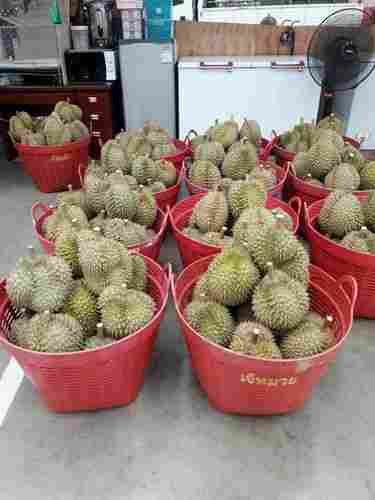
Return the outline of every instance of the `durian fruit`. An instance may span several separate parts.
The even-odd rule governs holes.
[[[98,228],[102,233],[106,220],[107,222],[107,216],[105,210],[101,210],[98,215],[91,219],[89,222],[90,229],[94,230],[94,228]]]
[[[337,190],[330,194],[325,200],[318,217],[318,223],[321,231],[330,236],[341,238],[351,231],[359,230],[365,223],[364,217],[360,201],[353,194]]]
[[[215,142],[221,143],[224,148],[227,149],[234,143],[238,140],[239,134],[239,128],[237,123],[233,119],[220,123],[217,119],[214,126],[209,129],[206,133],[211,139]]]
[[[272,189],[277,183],[277,177],[275,169],[270,166],[271,165],[262,164],[256,166],[249,175],[249,179],[258,179],[264,182],[267,191]]]
[[[229,344],[235,326],[234,321],[228,309],[224,306],[214,302],[210,302],[192,301],[187,307],[185,311],[185,317],[191,326],[206,339],[223,346],[227,346]]]
[[[227,228],[224,226],[220,232],[208,232],[204,234],[202,234],[200,240],[205,243],[211,245],[215,246],[224,247],[226,248],[232,246],[234,241],[232,237],[225,235],[225,232]]]
[[[20,111],[22,112],[17,112],[16,115],[22,122],[25,128],[32,130],[33,128],[33,120],[29,113],[28,113],[24,111]]]
[[[305,286],[282,271],[274,269],[271,263],[269,271],[255,289],[253,296],[253,310],[257,321],[274,331],[280,332],[284,332],[296,327],[302,320],[308,311],[309,307],[309,296]]]
[[[292,163],[292,166],[295,173],[297,177],[304,178],[309,174],[311,174],[311,162],[310,157],[307,152],[301,152],[297,154],[296,155]]]
[[[108,217],[113,218],[128,219],[132,220],[135,216],[137,209],[137,196],[135,192],[130,190],[126,184],[112,184],[105,193],[104,200],[104,207]]]
[[[221,143],[212,141],[207,139],[206,141],[198,145],[194,151],[194,160],[196,161],[201,160],[206,161],[210,161],[216,165],[216,166],[220,166],[224,159],[225,155],[224,148]]]
[[[207,193],[195,206],[192,213],[192,221],[203,233],[212,232],[220,232],[227,221],[229,212],[228,209],[228,204],[224,195],[221,191],[215,190]]]
[[[154,128],[153,126],[149,131],[147,135],[148,140],[150,141],[153,147],[164,144],[168,144],[170,141],[170,137],[168,131],[164,129],[159,125],[156,128],[156,123]]]
[[[65,124],[61,132],[60,138],[58,140],[57,144],[61,145],[64,144],[69,143],[73,141],[72,134],[69,124]]]
[[[68,187],[68,191],[63,192],[56,194],[56,205],[58,208],[62,205],[71,205],[79,207],[83,210],[87,217],[90,218],[95,214],[88,205],[86,197],[86,193],[83,189],[77,190],[73,190],[71,184],[66,187]]]
[[[317,126],[318,128],[327,129],[331,129],[341,136],[344,134],[344,122],[336,115],[332,113],[328,116],[327,116],[318,122]]]
[[[257,153],[254,145],[249,142],[247,138],[241,139],[241,145],[226,154],[222,167],[223,175],[234,180],[244,179],[257,165]]]
[[[151,183],[157,180],[158,172],[157,166],[153,160],[147,156],[140,156],[136,158],[132,161],[131,168],[131,175],[136,179],[139,184],[144,184]]]
[[[112,219],[107,219],[103,226],[103,233],[106,238],[113,239],[122,243],[127,247],[141,244],[146,242],[148,238],[145,227],[127,220],[128,219],[123,220],[118,218]]]
[[[83,116],[83,112],[81,108],[77,105],[73,104],[70,104],[70,107],[73,114],[74,120],[77,120],[82,121]]]
[[[359,173],[365,164],[365,160],[363,156],[360,151],[355,148],[355,147],[348,143],[345,143],[345,145],[342,153],[341,154],[342,161],[345,163],[349,163],[355,166]]]
[[[157,193],[161,192],[167,189],[165,185],[161,182],[159,181],[157,181],[147,186],[147,190],[154,194]]]
[[[124,152],[116,140],[108,140],[103,146],[101,150],[101,162],[103,170],[109,174],[117,171],[115,170],[122,170],[125,174],[129,173],[128,170],[128,161],[126,156]]]
[[[156,130],[160,130],[161,126],[159,121],[155,120],[146,120],[143,127],[143,131],[147,136],[151,131]]]
[[[333,189],[348,190],[350,191],[358,189],[360,184],[361,180],[360,176],[357,170],[352,164],[348,163],[342,163],[332,169],[326,176],[324,180],[326,187]]]
[[[242,249],[233,246],[225,249],[213,259],[209,266],[207,273],[207,284],[210,295],[214,300],[224,305],[231,306],[237,306],[247,301],[260,278],[259,271],[247,253]]]
[[[65,133],[65,128],[63,122],[57,113],[54,112],[50,115],[49,115],[45,122],[43,131],[46,138],[47,145],[52,145],[61,144],[62,137]]]
[[[202,234],[199,229],[195,228],[197,227],[187,226],[182,230],[183,234],[192,239],[193,239],[197,241],[201,241],[202,235]]]
[[[81,270],[79,258],[77,235],[77,230],[74,226],[75,222],[73,222],[73,226],[69,228],[65,229],[60,233],[58,235],[55,241],[55,254],[60,257],[64,259],[70,266],[72,270],[74,276],[81,276]]]
[[[229,348],[235,352],[241,353],[261,358],[270,359],[278,359],[282,357],[280,350],[271,331],[260,323],[248,321],[244,321],[237,326],[234,332]]]
[[[84,276],[92,274],[106,273],[120,264],[121,260],[121,253],[116,245],[114,241],[105,238],[99,233],[95,239],[90,239],[78,240],[79,248],[79,257],[81,266]]]
[[[368,230],[366,226],[364,226],[358,231],[354,231],[349,233],[341,240],[341,244],[347,248],[354,251],[369,253],[374,254],[375,252],[375,234]]]
[[[173,143],[169,142],[165,144],[159,144],[155,145],[152,151],[152,157],[154,160],[158,160],[162,158],[162,157],[166,157],[174,155],[177,153],[177,149]]]
[[[146,292],[147,286],[147,266],[144,258],[141,255],[133,254],[131,255],[132,261],[132,271],[131,288],[135,290]]]
[[[45,238],[51,241],[55,241],[58,235],[72,227],[72,220],[75,220],[75,228],[80,229],[84,229],[89,227],[87,216],[81,208],[73,205],[69,205],[61,204],[56,210],[43,221],[42,231]]]
[[[128,336],[147,325],[151,320],[154,314],[155,308],[155,302],[150,296],[143,292],[135,290],[130,290],[126,287],[118,286],[107,287],[100,296],[98,301],[102,316],[102,322],[106,333],[113,338],[118,339]]]
[[[128,142],[127,141],[126,152],[128,157],[132,157],[148,155],[152,155],[152,145],[144,134],[141,131],[140,133],[131,135]]]
[[[35,117],[33,120],[33,127],[32,127],[34,131],[39,133],[43,133],[45,122],[47,117],[42,117],[38,116],[40,117]]]
[[[27,325],[24,324],[22,330],[17,329],[17,345],[22,348],[31,350],[36,351],[42,351],[41,339],[47,329],[51,325],[52,314],[47,310],[42,313],[38,313],[32,316],[28,321]]]
[[[57,256],[36,255],[30,246],[30,256],[18,259],[15,268],[8,278],[6,286],[7,293],[13,305],[20,309],[25,308],[32,311],[41,312],[45,310],[58,311],[62,306],[71,289],[73,281],[71,268],[63,259]]]
[[[264,182],[263,180],[246,178],[246,180],[233,182],[228,193],[228,199],[230,211],[235,219],[239,217],[244,210],[251,208],[264,207],[267,199],[267,193]]]
[[[84,187],[85,191],[87,204],[90,210],[97,214],[99,214],[103,210],[105,210],[105,193],[109,188],[110,184],[107,179],[102,179],[92,172],[88,172],[85,177],[84,183]]]
[[[72,352],[80,351],[83,347],[84,343],[84,334],[83,329],[78,320],[67,314],[54,314],[47,312],[42,315],[47,316],[46,321],[48,321],[47,327],[42,332],[41,330],[38,345],[35,346],[39,352],[57,353]]]
[[[74,120],[69,124],[69,128],[71,133],[72,141],[77,141],[84,137],[88,137],[90,134],[88,129],[84,123],[79,120]]]
[[[114,137],[116,141],[120,146],[124,153],[127,154],[127,148],[130,141],[134,135],[143,134],[138,131],[133,130],[123,131],[123,130]]]
[[[280,344],[281,351],[284,358],[289,358],[296,359],[315,355],[328,349],[335,344],[335,339],[334,332],[332,327],[333,319],[331,316],[327,316],[326,321],[323,325],[319,325],[315,322],[308,319],[303,321],[294,329],[286,333],[282,338]]]
[[[23,144],[38,146],[44,145],[46,144],[46,140],[44,134],[40,132],[36,132],[34,133],[28,129],[21,136],[20,142]]]
[[[170,161],[164,160],[159,160],[155,162],[157,170],[157,176],[158,180],[164,184],[168,188],[175,185],[177,182],[177,172],[175,166]]]
[[[63,307],[62,312],[69,315],[79,321],[82,327],[85,338],[95,335],[96,331],[96,324],[98,323],[99,319],[96,300],[92,293],[82,281],[75,281],[72,291],[67,298]]]
[[[345,146],[344,140],[343,140],[342,136],[333,130],[329,129],[317,128],[314,133],[313,138],[313,143],[324,141],[328,141],[332,142],[340,154],[343,154]]]
[[[60,118],[64,123],[68,123],[72,122],[76,119],[75,117],[75,113],[71,106],[69,102],[65,101],[59,101],[55,106],[54,111]]]
[[[262,135],[260,126],[256,120],[249,120],[246,118],[244,118],[244,121],[240,129],[240,137],[242,138],[246,137],[253,145],[259,146],[262,139]]]
[[[20,309],[20,315],[17,319],[12,322],[10,330],[7,337],[9,341],[22,348],[28,348],[28,338],[30,330],[30,321],[31,315],[27,312],[25,308]]]
[[[309,160],[311,165],[310,172],[314,178],[321,179],[325,177],[333,168],[340,164],[341,158],[339,153],[336,147],[332,142],[328,141],[322,141],[314,143],[308,152],[308,162]]]
[[[207,275],[205,272],[199,279],[195,285],[192,296],[192,301],[199,301],[201,302],[206,301],[210,301],[209,291],[208,284]]]
[[[375,232],[375,192],[371,192],[364,201],[362,205],[362,210],[364,218],[365,225],[372,231]]]
[[[191,140],[191,145],[193,152],[194,153],[197,148],[200,144],[202,144],[207,141],[208,138],[207,135],[200,135],[195,132],[195,131],[191,131],[191,133],[193,132],[196,134]]]
[[[279,207],[277,207],[273,209],[272,208],[271,212],[275,219],[278,224],[285,227],[286,228],[291,231],[293,231],[294,227],[294,222],[291,216]]]
[[[155,223],[157,216],[157,205],[154,196],[150,192],[145,189],[141,189],[137,194],[136,206],[136,210],[135,215],[133,221],[143,226],[150,227]]]
[[[9,123],[9,135],[14,143],[20,142],[22,137],[27,131],[28,130],[23,121],[16,115],[15,115],[10,118]]]
[[[196,185],[209,190],[215,187],[220,184],[221,178],[221,174],[219,168],[209,160],[198,160],[194,161],[189,171],[189,178],[192,183]]]
[[[375,161],[366,161],[363,167],[360,172],[360,188],[363,190],[371,190],[375,189]]]
[[[97,332],[95,336],[90,337],[85,340],[84,347],[86,349],[97,349],[95,348],[103,347],[110,344],[113,344],[113,339],[104,336],[104,331],[103,324],[101,323],[96,324]]]

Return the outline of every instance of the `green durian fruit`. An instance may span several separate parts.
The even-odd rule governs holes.
[[[42,227],[42,231],[45,238],[51,241],[55,241],[58,235],[72,227],[72,220],[75,220],[74,225],[76,229],[83,229],[88,228],[88,220],[86,215],[80,207],[69,205],[61,204],[55,211],[44,220]]]
[[[155,127],[149,130],[147,137],[149,141],[152,145],[154,147],[160,145],[165,145],[170,143],[170,137],[168,132],[159,125],[158,128]]]
[[[371,190],[375,189],[375,161],[366,161],[363,167],[360,172],[360,188],[363,190]]]
[[[104,206],[108,217],[113,218],[119,218],[132,220],[135,216],[137,209],[137,196],[135,192],[130,190],[126,184],[112,184],[106,192],[104,198],[105,205]]]
[[[272,213],[268,209],[261,207],[257,208],[250,208],[243,211],[233,228],[234,243],[246,249],[252,258],[260,253],[269,232],[269,229],[275,229],[276,225],[276,221]]]
[[[239,136],[239,128],[237,123],[232,119],[220,123],[216,120],[215,124],[206,134],[215,142],[221,143],[225,149],[229,148],[232,144],[238,140]]]
[[[364,217],[364,225],[366,225],[371,231],[375,232],[375,192],[371,192],[363,202],[362,207],[362,209]]]
[[[221,231],[223,227],[226,223],[228,218],[228,205],[225,196],[222,192],[215,190],[207,193],[195,206],[192,213],[192,221],[199,230],[204,233]]]
[[[264,182],[265,187],[267,191],[271,190],[277,183],[277,177],[275,169],[270,166],[271,165],[262,164],[255,167],[251,172],[248,177],[250,180],[254,179],[258,179]]]
[[[275,219],[278,224],[279,225],[283,226],[289,230],[289,231],[293,232],[294,226],[294,222],[292,217],[286,212],[281,208],[277,207],[273,209],[272,208],[271,212]]]
[[[341,158],[339,153],[336,147],[332,142],[328,141],[320,141],[322,142],[317,142],[312,146],[308,152],[308,160],[310,163],[310,171],[311,175],[315,178],[320,179],[324,178],[333,168],[340,164]]]
[[[341,136],[344,134],[344,129],[345,125],[343,121],[336,115],[332,113],[328,116],[327,116],[318,122],[317,126],[318,128],[327,129],[331,129]]]
[[[189,227],[185,227],[182,231],[184,235],[192,239],[197,241],[201,241],[202,235],[202,234],[199,229],[196,228],[191,226],[187,226]]]
[[[341,153],[342,160],[344,163],[348,163],[353,164],[359,173],[365,164],[365,159],[359,150],[358,151],[355,147],[348,143],[346,143],[343,150],[342,155]]]
[[[62,205],[72,205],[81,208],[88,218],[90,218],[95,214],[88,205],[86,196],[86,192],[82,189],[73,191],[71,185],[68,186],[68,191],[63,192],[56,194],[56,204],[58,208]]]
[[[97,328],[97,332],[95,336],[90,337],[85,340],[84,348],[87,349],[95,349],[101,347],[103,347],[110,344],[113,344],[113,339],[104,336],[104,331],[103,324],[99,322],[96,326]]]
[[[63,122],[68,123],[72,122],[76,119],[76,115],[69,102],[65,101],[59,101],[55,106],[54,111],[60,118]]]
[[[152,158],[155,160],[160,160],[161,158],[171,156],[176,154],[177,153],[177,149],[173,143],[171,142],[166,143],[168,144],[161,144],[155,145],[152,151]]]
[[[43,117],[39,116],[40,117],[35,117],[33,120],[33,127],[32,127],[34,131],[39,133],[43,133],[45,122],[47,117]]]
[[[147,267],[146,263],[144,259],[141,255],[132,254],[133,270],[133,274],[131,282],[131,288],[137,290],[145,292],[147,288]]]
[[[224,306],[214,302],[206,302],[196,301],[189,304],[185,311],[185,316],[190,325],[199,333],[208,340],[224,346],[228,345],[235,327],[234,321],[228,309]]]
[[[106,213],[105,210],[101,210],[100,213],[89,221],[89,225],[91,229],[93,229],[97,228],[102,232],[103,232],[104,226],[107,219]]]
[[[32,130],[33,128],[33,120],[29,113],[28,113],[24,111],[20,111],[22,112],[17,112],[16,115],[22,122],[25,128]]]
[[[21,340],[22,344],[20,347],[31,350],[35,351],[42,352],[43,348],[42,342],[42,338],[45,333],[50,326],[54,315],[47,310],[42,313],[38,313],[32,316],[29,321],[27,330],[23,332]]]
[[[224,305],[231,306],[236,306],[247,301],[260,278],[259,271],[252,261],[249,255],[242,249],[233,246],[225,249],[213,259],[209,266],[207,278],[210,296],[216,301]]]
[[[234,242],[233,243],[233,238],[225,235],[225,233],[226,227],[223,227],[221,232],[208,232],[202,235],[201,240],[203,242],[207,244],[215,246],[224,247],[226,248],[232,246]]]
[[[69,315],[79,321],[82,327],[85,338],[96,334],[96,325],[99,320],[97,309],[96,299],[92,293],[82,281],[76,281],[72,291],[66,300],[63,307],[62,312]]]
[[[63,122],[57,113],[54,112],[48,116],[45,122],[43,131],[46,138],[47,145],[51,145],[62,144],[62,139],[66,132]]]
[[[295,173],[297,177],[304,178],[309,174],[310,174],[311,166],[310,156],[305,152],[301,152],[296,155],[292,163],[292,166]]]
[[[155,120],[146,120],[143,127],[143,131],[147,136],[151,131],[155,130],[157,131],[161,129],[161,126],[159,121]]]
[[[90,172],[86,174],[84,183],[84,187],[86,195],[87,204],[90,210],[95,213],[98,214],[105,209],[105,192],[109,189],[110,183],[105,179],[100,178],[95,174]]]
[[[79,120],[75,120],[69,124],[69,128],[71,133],[72,141],[77,141],[84,137],[89,137],[90,134],[88,129],[84,123]]]
[[[117,240],[123,244],[127,247],[141,244],[146,242],[148,238],[146,232],[145,227],[140,225],[127,220],[128,219],[123,220],[118,218],[112,219],[107,219],[103,226],[103,232],[105,237],[111,239]]]
[[[77,231],[72,227],[65,230],[58,235],[55,241],[55,254],[60,257],[64,259],[70,266],[72,270],[74,276],[81,276],[81,269],[79,259],[78,245],[77,238]]]
[[[50,319],[47,327],[40,335],[38,350],[41,352],[57,353],[70,352],[75,352],[81,350],[84,345],[84,333],[80,323],[73,317],[67,314],[53,314],[49,313]]]
[[[223,175],[234,180],[244,179],[257,165],[257,153],[255,147],[246,138],[241,140],[241,145],[226,154],[222,167]]]
[[[354,251],[369,253],[374,254],[375,252],[375,234],[368,230],[366,226],[364,226],[358,231],[354,231],[349,233],[341,240],[341,244],[347,248]]]
[[[236,352],[261,358],[270,359],[278,359],[282,357],[280,350],[271,331],[260,323],[248,321],[244,321],[239,324],[235,330],[229,347],[232,350]]]
[[[201,144],[197,146],[194,152],[194,160],[197,161],[201,160],[204,161],[210,161],[214,164],[219,167],[223,161],[225,156],[225,152],[223,147],[221,143],[212,141],[211,140],[207,140]]]
[[[240,137],[242,138],[246,137],[253,145],[259,146],[262,139],[262,135],[260,126],[256,120],[249,120],[244,117],[244,121],[240,129]]]
[[[197,147],[207,141],[208,137],[206,135],[202,135],[196,134],[191,140],[191,147],[194,153]],[[193,132],[192,130],[191,132]]]
[[[177,172],[175,166],[170,161],[164,160],[159,160],[155,162],[155,164],[158,172],[157,177],[158,181],[161,182],[168,188],[175,185],[177,182]]]
[[[137,193],[136,200],[136,212],[133,221],[143,226],[150,227],[155,223],[157,216],[157,205],[154,196],[149,192],[145,189],[143,189]]]
[[[297,143],[296,148],[296,154],[301,153],[305,153],[309,150],[309,146],[306,142],[302,141],[301,141]]]
[[[27,313],[26,309],[21,309],[21,316],[12,322],[10,330],[7,337],[9,341],[22,348],[28,348],[28,339],[30,331],[30,321],[31,315]]]
[[[313,143],[324,141],[328,141],[332,142],[335,147],[336,147],[340,154],[343,154],[345,146],[344,140],[343,140],[342,136],[338,134],[338,133],[331,129],[327,129],[317,128],[314,133],[313,138]]]
[[[213,189],[220,183],[221,179],[221,174],[219,168],[209,160],[198,160],[194,161],[189,171],[189,178],[192,183],[203,188],[208,189]]]
[[[138,133],[139,134],[134,134],[130,136],[129,140],[127,143],[126,152],[129,157],[134,157],[138,156],[151,155],[152,153],[152,146],[144,134]]]
[[[20,142],[22,137],[27,131],[28,130],[23,121],[17,116],[12,116],[9,121],[9,135],[14,143]]]
[[[289,358],[296,359],[315,355],[328,349],[335,344],[335,338],[332,326],[332,317],[328,316],[326,323],[320,326],[315,322],[308,319],[299,324],[296,328],[290,331],[283,336],[280,343],[280,348],[284,358]]]
[[[116,140],[108,140],[103,146],[101,150],[101,163],[104,171],[110,174],[116,172],[116,170],[122,170],[125,174],[129,173],[128,171],[128,162],[127,158],[125,154]]]
[[[266,275],[255,289],[253,296],[253,311],[257,321],[258,321],[272,330],[282,332],[292,329],[298,325],[306,314],[309,308],[309,296],[304,285],[297,281],[292,279],[289,275],[279,270],[271,269]]]
[[[292,278],[307,287],[309,280],[309,265],[310,261],[308,252],[305,249],[302,243],[298,242],[298,247],[296,252],[292,258],[275,266],[280,270],[288,274]]]
[[[80,262],[84,276],[87,273],[105,273],[117,266],[121,260],[121,255],[118,250],[113,241],[100,236],[97,240],[86,241],[79,244],[79,252]]]
[[[364,217],[360,201],[352,194],[337,190],[330,194],[325,200],[318,217],[318,223],[321,231],[326,234],[340,238],[344,237],[348,233],[352,231],[359,230],[365,223]]]
[[[259,179],[251,179],[247,178],[246,180],[233,182],[229,190],[228,196],[229,208],[234,218],[238,218],[244,210],[251,208],[264,207],[267,199],[267,192],[265,186],[264,181]]]
[[[202,302],[204,301],[208,301],[212,300],[210,298],[208,284],[207,274],[205,272],[199,279],[195,285],[192,296],[192,301],[198,301]]]
[[[157,166],[153,160],[147,156],[139,156],[132,161],[131,168],[131,175],[136,179],[139,184],[144,184],[151,183],[157,180],[158,175],[158,171]]]
[[[23,144],[38,146],[44,145],[46,144],[46,140],[44,134],[40,132],[36,132],[34,133],[27,129],[21,136],[20,142]]]
[[[333,189],[348,190],[350,191],[358,189],[361,181],[361,178],[356,168],[352,164],[346,163],[341,163],[330,171],[326,176],[324,180],[326,187]]]
[[[133,130],[130,130],[126,131],[122,131],[115,136],[115,140],[120,146],[124,153],[127,154],[127,151],[128,145],[131,139],[135,136],[139,135],[143,135],[142,132],[137,131]]]
[[[153,194],[161,192],[167,189],[165,185],[161,182],[160,181],[156,181],[150,185],[148,185],[146,189],[150,191]]]
[[[74,120],[77,120],[82,121],[83,116],[83,112],[79,105],[71,104],[70,103],[70,107],[73,114]]]

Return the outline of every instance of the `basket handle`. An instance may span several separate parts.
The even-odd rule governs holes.
[[[194,135],[196,137],[199,135],[196,130],[192,129],[186,134],[184,141],[185,145],[189,146],[191,141],[190,140],[191,135]]]
[[[273,138],[267,145],[262,152],[259,157],[260,161],[267,161],[267,160],[271,153],[274,146],[274,142],[276,138]]]
[[[298,217],[299,220],[300,218],[302,207],[302,201],[300,197],[296,196],[295,196],[291,198],[288,203],[291,208],[295,211]]]
[[[81,163],[79,163],[78,170],[79,179],[80,179],[81,186],[83,189],[84,183],[84,176],[86,167]]]
[[[304,213],[305,223],[310,227],[312,227],[311,222],[309,211],[306,201],[303,204],[304,209]]]
[[[31,216],[33,220],[34,225],[36,225],[40,217],[41,216],[48,213],[51,209],[46,205],[40,202],[35,202],[37,203],[34,203],[31,209]],[[38,217],[38,213],[39,209],[42,213]]]
[[[358,286],[357,282],[354,277],[347,275],[341,277],[337,279],[338,284],[343,290],[348,297],[351,303],[351,314],[353,315],[358,293]]]

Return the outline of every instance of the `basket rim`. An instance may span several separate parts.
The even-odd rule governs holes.
[[[162,316],[168,301],[171,278],[171,268],[169,264],[167,268],[163,269],[159,264],[152,259],[146,256],[133,251],[131,253],[142,256],[146,260],[157,266],[165,275],[167,281],[167,285],[165,289],[161,284],[157,283],[159,290],[163,292],[163,295],[161,305],[156,310],[155,314],[147,324],[133,333],[121,339],[115,340],[110,344],[90,349],[71,352],[51,353],[43,352],[39,352],[17,346],[8,340],[0,327],[0,343],[8,345],[13,349],[22,353],[27,353],[36,357],[45,358],[60,358],[69,357],[70,359],[96,352],[106,349],[115,349],[121,343],[129,342],[137,336],[145,333],[154,322],[159,320]],[[10,305],[10,299],[7,297],[1,305],[0,303],[0,318],[3,317],[5,308]],[[0,282],[0,286],[5,286],[6,281],[5,279]],[[155,283],[157,282],[153,277],[148,275],[148,279],[150,279]]]
[[[71,147],[71,148],[75,149],[82,146],[85,146],[90,143],[91,139],[91,135],[87,136],[81,138],[81,139],[60,145],[29,145],[18,143],[14,145],[16,149],[20,152],[34,152],[32,153],[44,152],[46,153],[51,152],[51,154],[55,152],[63,152]]]
[[[177,299],[176,288],[176,284],[181,277],[199,262],[211,260],[216,256],[212,255],[210,256],[201,258],[188,266],[176,277],[172,273],[171,280],[171,289],[176,311],[180,321],[184,326],[204,343],[206,343],[223,353],[233,355],[240,359],[249,360],[256,362],[278,365],[282,364],[291,366],[305,363],[311,365],[314,361],[318,361],[327,354],[336,352],[346,339],[350,332],[353,324],[353,316],[349,326],[342,336],[341,339],[328,349],[315,355],[306,357],[289,359],[285,358],[275,359],[261,358],[241,353],[235,352],[204,337],[195,330],[187,321],[180,307],[180,300]],[[327,297],[331,297],[318,285],[309,280],[309,287],[314,286],[321,293]],[[328,276],[333,279],[330,275],[317,266],[310,264],[310,267]],[[187,289],[191,290],[191,282],[185,286],[181,296],[186,295]],[[355,279],[349,276],[355,284],[355,290],[357,290],[357,285]],[[345,290],[341,291],[346,294]]]

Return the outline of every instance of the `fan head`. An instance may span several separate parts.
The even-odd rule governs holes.
[[[369,76],[375,67],[375,32],[371,17],[366,12],[359,9],[343,9],[327,17],[316,30],[310,40],[307,55],[308,68],[312,77],[317,84],[332,92],[354,89]]]

